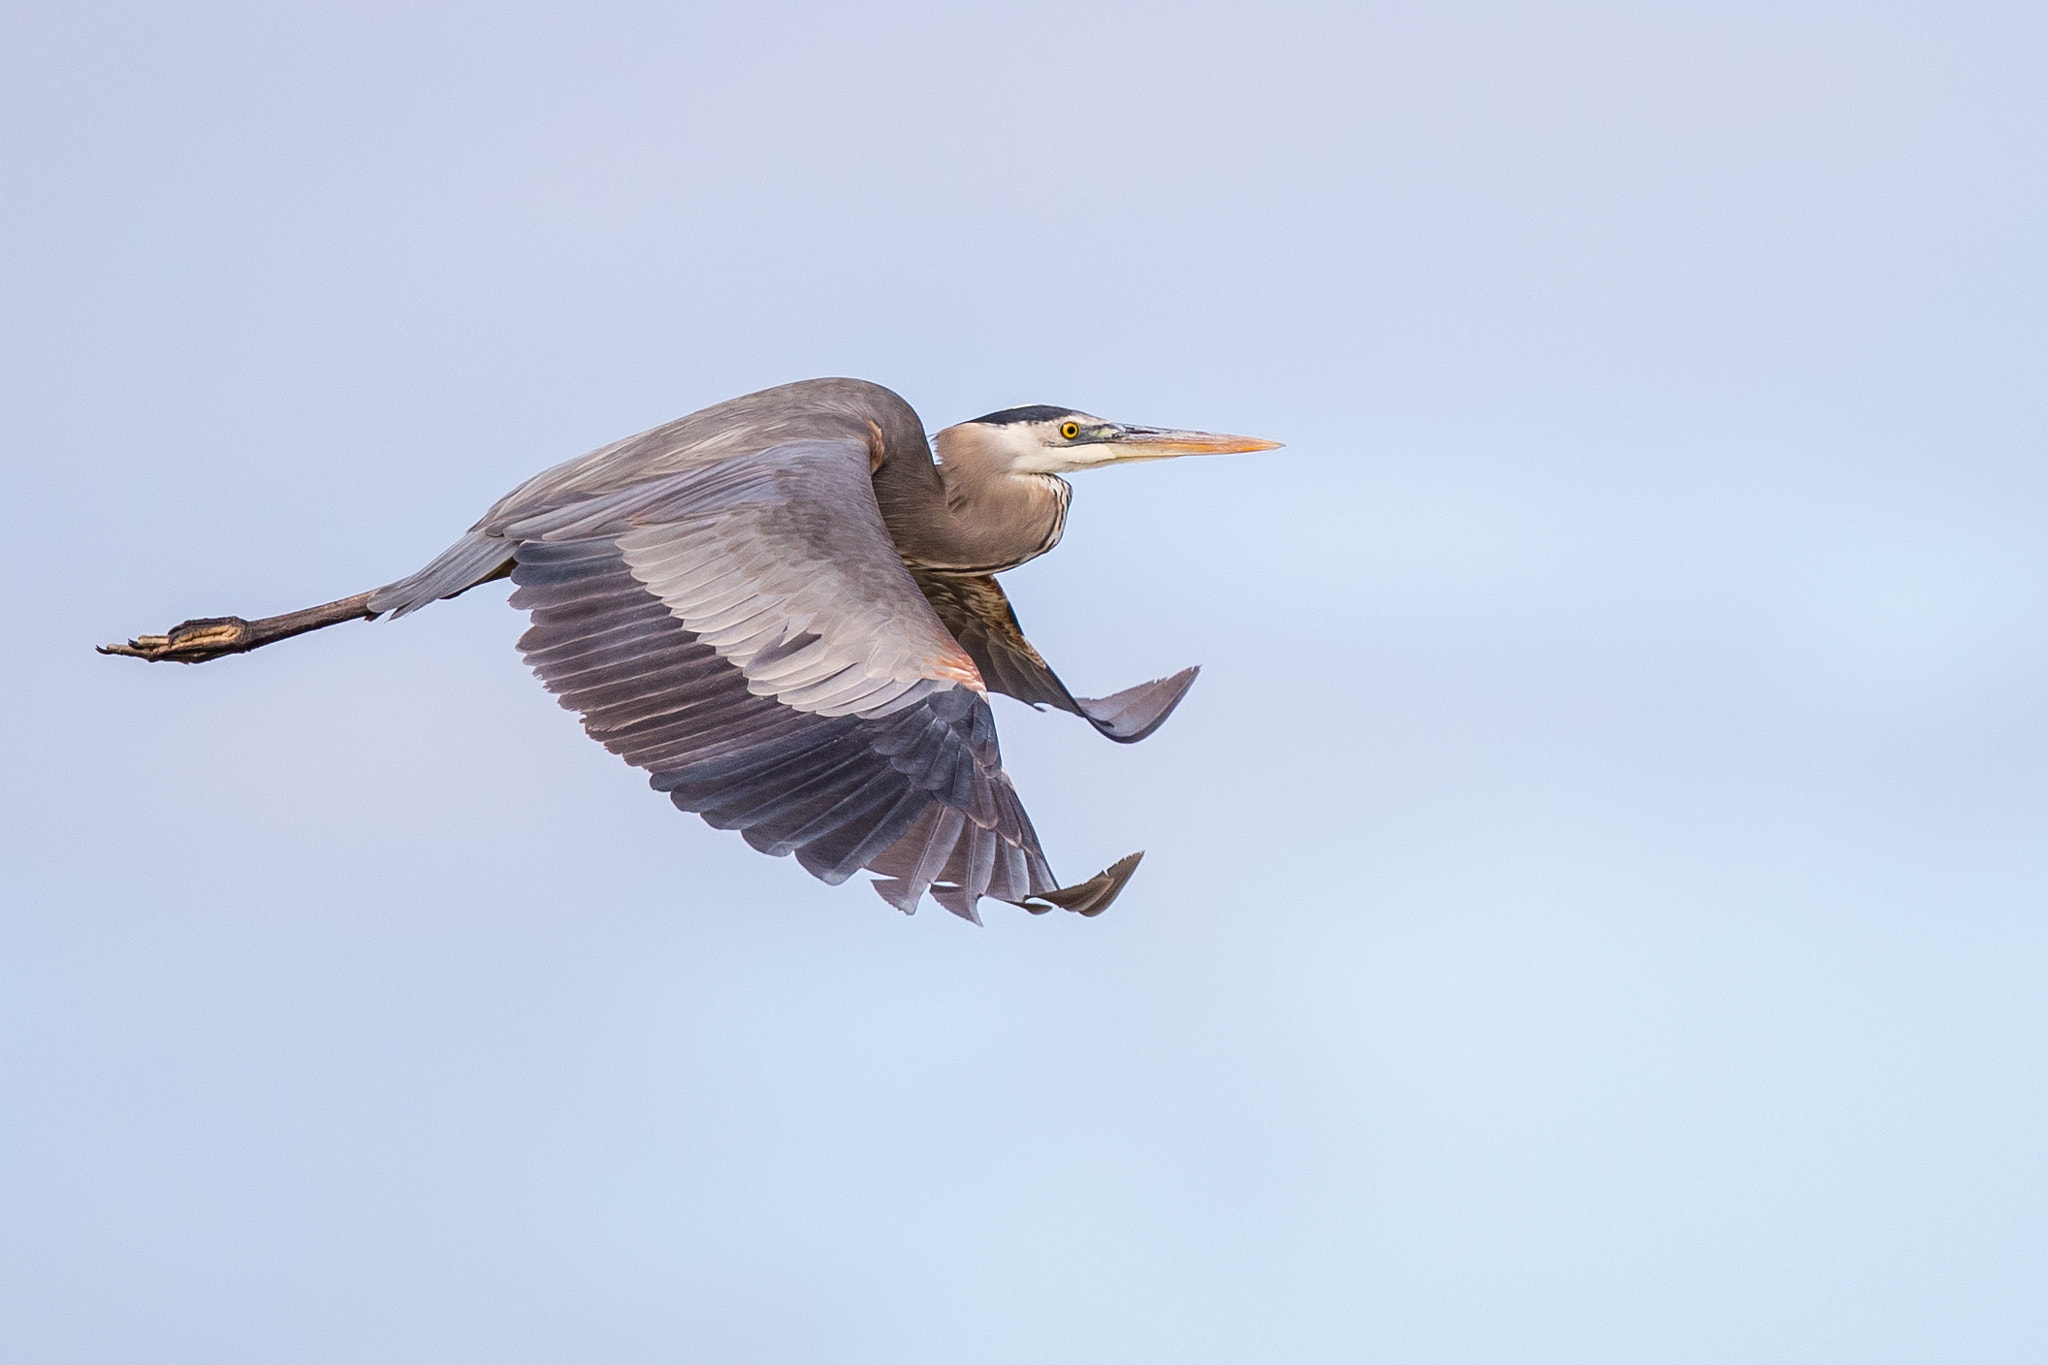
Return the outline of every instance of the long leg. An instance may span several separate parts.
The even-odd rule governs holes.
[[[352,620],[372,618],[378,614],[367,606],[374,593],[366,592],[341,600],[282,615],[250,621],[235,616],[186,620],[163,635],[138,637],[125,643],[99,646],[98,653],[140,658],[149,661],[203,662],[230,654],[246,652],[283,639]]]

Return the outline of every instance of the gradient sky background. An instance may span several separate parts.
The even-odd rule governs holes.
[[[2039,1362],[2048,1347],[2048,20],[2038,6],[1211,6],[114,4],[12,7],[0,43],[0,397],[9,525],[0,937],[0,1357],[27,1362]],[[1135,749],[1003,701],[1004,754],[1062,873],[1149,849],[1144,871],[1105,918],[898,916],[857,884],[832,890],[670,809],[525,674],[503,589],[192,670],[96,658],[88,647],[199,614],[283,612],[412,570],[527,473],[715,400],[835,372],[894,386],[936,426],[1018,402],[1278,437],[1284,452],[1081,475],[1065,545],[1008,579],[1026,628],[1079,691],[1206,666],[1186,707]]]

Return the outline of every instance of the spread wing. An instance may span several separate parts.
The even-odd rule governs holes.
[[[513,548],[514,603],[533,618],[519,646],[532,668],[600,743],[651,774],[651,785],[717,828],[738,829],[755,849],[794,856],[812,874],[835,885],[863,867],[883,874],[877,891],[908,913],[928,888],[944,907],[971,920],[983,894],[1042,911],[1055,905],[1098,914],[1129,879],[1135,856],[1075,887],[1059,888],[1002,764],[980,670],[931,610],[890,542],[869,482],[869,446],[860,440],[798,440],[722,461],[478,528]]]
[[[1200,669],[1196,667],[1098,699],[1075,698],[1026,638],[1001,587],[993,577],[944,575],[913,567],[912,576],[942,623],[972,659],[988,687],[1036,706],[1050,705],[1085,718],[1104,736],[1124,744],[1142,740],[1162,725],[1188,691]]]

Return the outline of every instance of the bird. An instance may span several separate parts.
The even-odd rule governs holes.
[[[942,429],[930,440],[911,404],[884,386],[856,379],[821,378],[780,385],[714,405],[557,465],[521,483],[424,568],[377,589],[279,617],[202,617],[98,651],[153,661],[201,663],[351,620],[401,617],[490,581],[512,579],[511,605],[531,616],[518,647],[528,665],[593,738],[637,768],[677,806],[834,886],[865,869],[885,902],[912,914],[927,893],[948,912],[979,925],[981,899],[1098,916],[1122,892],[1143,853],[1132,854],[1083,882],[1059,884],[1000,757],[989,693],[1075,714],[1112,742],[1137,743],[1161,727],[1196,679],[1195,667],[1097,699],[1074,696],[1028,640],[995,576],[1050,551],[1062,538],[1072,491],[1063,474],[1150,460],[1280,448],[1268,439],[1123,424],[1054,404],[1012,407]]]

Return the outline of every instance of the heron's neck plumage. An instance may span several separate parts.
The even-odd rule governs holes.
[[[919,460],[935,479],[889,478],[887,469],[877,476],[877,490],[891,534],[905,560],[917,566],[946,573],[987,574],[1013,568],[1053,548],[1062,534],[1072,488],[1056,475],[1011,473],[1008,456],[977,439],[974,427],[940,433],[938,466]]]

